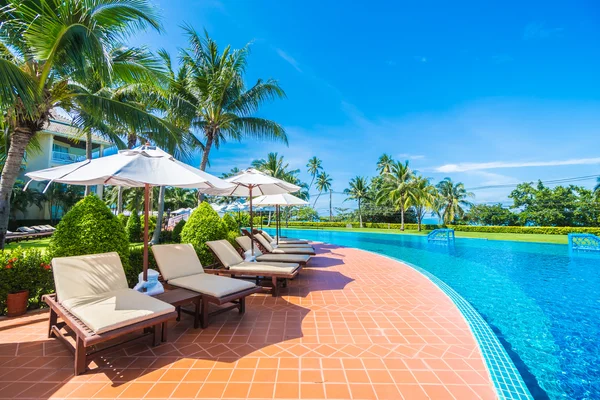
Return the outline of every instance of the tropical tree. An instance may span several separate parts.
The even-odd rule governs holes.
[[[11,197],[11,219],[17,219],[17,212],[25,213],[30,205],[36,205],[41,211],[46,197],[36,189],[23,190],[25,183],[21,180],[17,180]]]
[[[417,220],[418,227],[418,231],[421,231],[422,221],[428,208],[429,209],[433,209],[437,194],[438,193],[434,185],[432,185],[429,179],[419,175],[415,175],[413,178],[413,188],[409,192],[409,203],[414,209]]]
[[[318,200],[323,191],[327,192],[331,190],[332,180],[330,176],[325,172],[321,172],[323,173],[319,174],[316,180],[316,187],[318,191],[319,189],[319,193],[313,205],[313,209],[315,207]],[[330,199],[330,210],[331,208],[331,197]]]
[[[310,174],[312,178],[310,183],[308,187],[309,192],[311,188],[318,173],[323,170],[322,164],[322,160],[321,160],[315,156],[311,157],[313,158],[310,158],[307,164],[308,172]]]
[[[118,71],[112,68],[112,60],[109,53],[116,41],[125,39],[143,28],[150,27],[160,31],[156,9],[146,0],[60,0],[34,1],[8,0],[0,10],[0,23],[3,33],[0,37],[0,107],[10,140],[10,144],[0,180],[0,246],[3,246],[10,209],[10,197],[27,146],[49,121],[54,108],[61,107],[68,112],[78,100],[88,102],[93,108],[96,121],[105,121],[112,125],[124,124],[142,131],[149,130],[166,132],[171,128],[153,114],[108,98],[80,90],[79,83],[85,80],[90,64],[103,81],[111,81]]]
[[[191,208],[196,205],[197,199],[196,191],[194,190],[179,188],[167,188],[165,195],[165,204],[168,209],[175,210],[181,208]]]
[[[392,166],[394,162],[393,158],[389,155],[384,153],[378,160],[377,165],[377,171],[378,171],[380,175],[387,174],[391,172]]]
[[[240,141],[243,137],[281,141],[287,144],[287,138],[284,128],[275,122],[255,115],[265,102],[285,97],[285,93],[274,79],[259,80],[251,87],[247,88],[244,81],[244,74],[249,53],[249,45],[235,51],[228,46],[221,52],[217,44],[207,33],[202,38],[192,27],[186,27],[185,31],[189,40],[189,48],[181,52],[182,66],[182,73],[186,78],[186,85],[181,88],[177,98],[195,111],[190,125],[201,134],[204,145],[200,166],[200,170],[205,170],[209,159],[209,155],[213,146],[218,149],[226,140]]]
[[[347,195],[349,199],[357,201],[358,205],[358,212],[360,225],[361,229],[363,227],[362,216],[361,202],[369,198],[369,186],[365,177],[358,176],[350,180],[349,184],[349,188],[345,189],[344,192]]]
[[[226,172],[221,174],[221,178],[227,178],[235,175],[239,173],[240,171],[241,170],[237,167],[232,167],[229,172]]]
[[[441,214],[445,225],[448,225],[455,221],[455,219],[464,217],[465,209],[462,207],[469,207],[473,204],[466,199],[474,197],[474,194],[466,190],[463,183],[454,183],[451,178],[446,177],[436,185],[439,193],[441,209]]]
[[[390,173],[385,173],[381,189],[376,199],[377,204],[386,204],[390,201],[395,209],[400,211],[401,217],[401,231],[404,231],[405,217],[405,213],[410,204],[411,194],[414,188],[413,172],[409,166],[408,161],[402,162],[398,161],[392,163],[390,169]]]

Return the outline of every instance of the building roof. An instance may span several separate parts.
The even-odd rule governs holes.
[[[46,132],[54,134],[60,136],[73,139],[84,140],[83,135],[80,129],[74,126],[72,120],[64,117],[60,115],[54,115],[49,121],[47,125],[42,129]],[[101,144],[111,146],[113,145],[113,143],[100,137],[96,135],[92,134],[92,142],[97,144]]]

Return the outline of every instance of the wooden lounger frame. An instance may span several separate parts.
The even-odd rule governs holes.
[[[177,312],[175,311],[119,328],[100,334],[95,333],[80,320],[57,302],[56,294],[42,296],[43,301],[50,307],[50,312],[48,328],[48,338],[55,337],[65,344],[74,355],[74,374],[79,375],[85,372],[88,364],[91,359],[109,351],[115,347],[147,335],[152,334],[153,338],[152,344],[156,346],[167,339],[166,321],[177,318]],[[132,333],[136,331],[144,331],[143,335],[138,335],[129,339],[101,349],[94,349],[95,345]],[[60,330],[65,326],[69,328],[75,340],[74,346]],[[59,317],[63,322],[58,322]]]
[[[239,314],[245,314],[245,298],[252,294],[262,291],[262,287],[255,287],[236,292],[224,297],[217,297],[198,292],[201,296],[200,326],[204,329],[208,326],[210,318],[236,308],[239,310]],[[227,303],[234,303],[230,306],[221,308],[209,313],[209,302],[220,306]],[[191,289],[178,286],[166,282],[164,284],[165,288],[182,288],[190,291],[194,291]],[[181,308],[182,312],[194,315],[191,311]],[[211,269],[204,269],[205,273],[210,273]]]
[[[260,283],[260,277],[271,278],[271,292],[273,297],[278,297],[280,287],[287,287],[287,280],[295,278],[303,267],[301,265],[291,273],[262,272],[254,271],[248,267],[248,271],[233,271],[224,266],[217,254],[209,247],[210,250],[218,261],[218,264],[211,265],[211,269],[205,269],[205,272],[218,275],[227,275],[233,278],[251,277],[256,280],[257,287]]]

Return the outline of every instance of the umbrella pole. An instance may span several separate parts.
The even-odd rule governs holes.
[[[252,187],[250,184],[249,189],[249,203],[250,221],[250,225],[251,245],[251,256],[255,255],[254,254],[254,240],[253,225],[253,221],[252,200]]]
[[[143,248],[143,281],[148,281],[148,244],[149,206],[149,197],[150,185],[145,183],[144,196],[144,228],[143,241],[144,239]]]
[[[276,234],[277,246],[279,243],[279,235],[280,213],[279,215],[280,210],[280,206],[278,205],[276,205],[277,220],[276,227]]]

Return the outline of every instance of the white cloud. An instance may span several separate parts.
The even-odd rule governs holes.
[[[275,48],[275,50],[280,57],[287,62],[299,72],[303,72],[299,65],[299,63],[291,56],[280,48]]]
[[[418,155],[406,153],[402,153],[400,154],[396,157],[402,160],[420,160],[425,158],[425,156],[423,155]]]
[[[523,38],[527,40],[545,39],[553,37],[561,37],[565,29],[561,27],[550,28],[546,26],[543,22],[538,22],[534,21],[527,24],[524,29]]]
[[[432,169],[436,172],[448,173],[474,171],[481,170],[505,168],[516,168],[539,167],[565,166],[572,165],[585,165],[600,164],[600,158],[583,158],[579,159],[560,160],[552,161],[517,162],[502,162],[502,161],[482,163],[469,163],[447,164]]]

